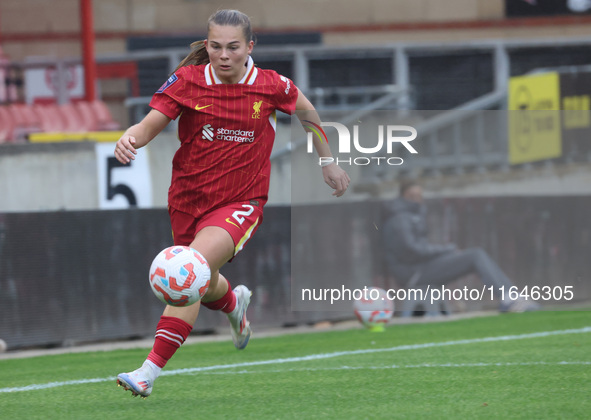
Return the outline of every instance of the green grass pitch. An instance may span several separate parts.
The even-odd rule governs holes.
[[[136,369],[147,355],[148,349],[119,350],[0,360],[0,419],[106,419],[123,418],[156,419],[170,418],[239,419],[585,419],[591,418],[591,311],[572,311],[497,315],[442,322],[395,324],[378,334],[362,329],[330,331],[257,338],[255,325],[253,339],[245,351],[236,351],[231,342],[208,342],[183,346],[169,363],[147,399],[131,398],[131,394],[116,386],[114,377],[117,373]]]

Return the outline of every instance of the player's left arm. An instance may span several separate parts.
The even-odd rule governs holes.
[[[348,174],[332,160],[332,163],[322,167],[323,176],[326,183],[335,190],[332,194],[338,197],[342,196],[348,188],[350,181]],[[313,105],[298,88],[298,95],[296,103],[296,112],[300,121],[309,121],[320,126],[321,120],[316,110]],[[314,146],[319,156],[323,158],[332,158],[332,155],[329,144],[314,136],[313,141]],[[305,130],[310,132],[310,128],[307,128],[307,124],[303,124]],[[326,161],[329,159],[323,159]]]

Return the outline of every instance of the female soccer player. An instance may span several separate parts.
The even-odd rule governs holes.
[[[246,315],[251,293],[245,286],[239,285],[233,291],[219,269],[239,252],[260,224],[269,189],[270,157],[275,136],[275,110],[291,114],[297,111],[307,111],[305,119],[321,124],[313,106],[291,81],[273,71],[256,68],[250,55],[254,45],[250,21],[246,15],[236,10],[219,10],[208,19],[208,39],[192,44],[193,50],[179,65],[175,72],[154,95],[150,104],[152,109],[141,122],[129,128],[117,142],[114,155],[123,164],[135,159],[136,149],[145,146],[173,119],[179,118],[178,133],[181,144],[173,159],[173,172],[169,195],[169,212],[175,245],[186,245],[199,251],[206,258],[211,270],[210,286],[201,301],[187,307],[167,306],[157,326],[154,345],[143,365],[134,372],[118,374],[117,383],[137,396],[147,397],[151,394],[154,382],[167,362],[187,338],[197,318],[200,306],[225,312],[230,322],[235,348],[242,349],[247,346],[251,331]],[[347,190],[350,179],[340,167],[334,163],[321,167],[325,182],[334,189],[333,195],[340,196]],[[320,157],[332,157],[328,144],[315,138],[315,147]]]

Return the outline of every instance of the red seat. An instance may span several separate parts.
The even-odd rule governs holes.
[[[0,143],[10,142],[14,141],[14,123],[11,115],[6,106],[0,106]]]
[[[80,132],[89,131],[85,122],[82,116],[76,107],[76,106],[70,103],[58,105],[58,109],[61,115],[65,122],[64,130],[62,131],[69,132]]]
[[[33,111],[37,113],[40,121],[42,132],[60,132],[65,130],[66,125],[57,104],[46,104],[44,105],[38,104],[33,106]]]
[[[113,118],[109,109],[103,101],[99,100],[91,101],[90,104],[94,110],[97,118],[98,126],[98,130],[120,130],[120,124],[116,122]]]
[[[24,140],[28,134],[41,131],[41,124],[39,118],[35,112],[33,112],[32,108],[24,104],[10,104],[7,108],[12,118],[14,125],[14,129],[13,136],[15,140]]]
[[[78,111],[84,122],[84,126],[90,131],[97,131],[101,129],[99,123],[98,118],[95,111],[93,107],[89,102],[85,101],[79,101],[75,103],[75,106]]]

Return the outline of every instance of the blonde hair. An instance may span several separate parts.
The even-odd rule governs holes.
[[[208,20],[207,29],[208,33],[212,24],[224,26],[230,26],[241,27],[247,43],[253,40],[253,36],[250,18],[245,14],[237,10],[228,9],[224,9],[218,11],[210,16]],[[191,43],[190,47],[192,50],[179,64],[174,71],[176,72],[179,68],[190,65],[198,65],[210,63],[209,56],[205,47],[205,39]]]

